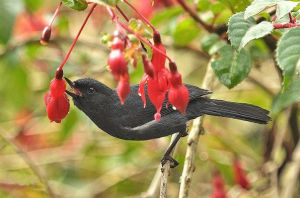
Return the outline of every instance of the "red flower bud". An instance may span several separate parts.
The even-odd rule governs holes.
[[[111,49],[113,50],[117,50],[118,49],[122,51],[124,50],[124,41],[122,40],[118,37],[114,37],[113,41],[111,45]]]
[[[224,188],[224,182],[222,178],[219,174],[216,174],[213,179],[213,184],[214,188],[211,195],[211,198],[226,198],[226,192]]]
[[[44,98],[46,106],[48,118],[49,118],[51,122],[54,121],[58,123],[60,123],[63,118],[68,114],[70,106],[69,101],[66,94],[65,93],[62,95],[58,97],[54,97],[51,92],[52,91],[50,91],[46,93]]]
[[[186,112],[186,109],[189,102],[189,95],[188,90],[183,84],[180,86],[175,88],[171,86],[168,93],[168,98],[171,104],[178,110],[183,114],[187,113]]]
[[[119,83],[118,82],[117,92],[122,104],[124,104],[124,102],[127,96],[129,95],[130,91],[129,75],[127,74],[123,75],[125,76],[121,76]]]
[[[169,77],[169,79],[171,86],[176,87],[181,86],[182,84],[182,78],[180,73],[176,71],[177,72],[171,72],[168,77]]]
[[[113,75],[117,78],[121,75],[127,73],[127,62],[124,56],[124,55],[121,50],[112,50],[109,55],[108,62],[108,64],[110,68]]]
[[[51,28],[50,26],[46,26],[43,31],[42,34],[42,35],[40,39],[40,43],[43,45],[47,45],[49,42],[51,35]]]
[[[250,188],[250,183],[247,178],[243,168],[241,164],[237,159],[234,163],[234,167],[235,179],[236,183],[241,187],[247,190],[248,189]]]
[[[154,77],[154,69],[152,64],[147,58],[145,54],[143,54],[142,57],[144,68],[145,73],[152,78]]]

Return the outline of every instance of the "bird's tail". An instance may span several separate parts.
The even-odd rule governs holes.
[[[210,99],[204,98],[208,101],[205,102],[205,106],[202,106],[202,108],[201,112],[205,114],[216,116],[227,117],[257,123],[261,124],[265,124],[271,119],[268,115],[269,111],[266,110],[257,106],[252,105],[248,104],[242,103],[229,102],[220,100]]]

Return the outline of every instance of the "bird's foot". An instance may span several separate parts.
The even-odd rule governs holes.
[[[170,161],[170,168],[174,168],[179,165],[179,162],[177,161],[169,155],[164,155],[162,159],[161,158],[161,163],[163,167],[167,161]]]

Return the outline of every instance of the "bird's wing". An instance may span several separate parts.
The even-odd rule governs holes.
[[[156,109],[155,108],[151,102],[148,96],[147,89],[147,87],[145,87],[146,100],[146,104],[145,109],[143,102],[141,98],[138,94],[138,91],[139,85],[135,85],[131,86],[131,91],[129,95],[125,101],[124,105],[122,105],[122,112],[126,112],[121,115],[120,120],[123,125],[127,127],[137,127],[154,120],[154,114],[156,113]],[[210,91],[202,89],[192,85],[186,84],[185,85],[188,89],[189,93],[190,101],[192,101],[200,97],[211,93]],[[166,116],[175,111],[170,104],[167,103],[167,99],[166,99],[162,106],[161,112],[160,112],[162,117]]]

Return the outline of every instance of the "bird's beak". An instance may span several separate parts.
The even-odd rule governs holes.
[[[64,77],[67,83],[68,83],[72,90],[72,92],[67,90],[65,92],[72,97],[81,96],[82,96],[82,94],[75,86],[74,82],[73,82],[69,79],[65,77]]]

